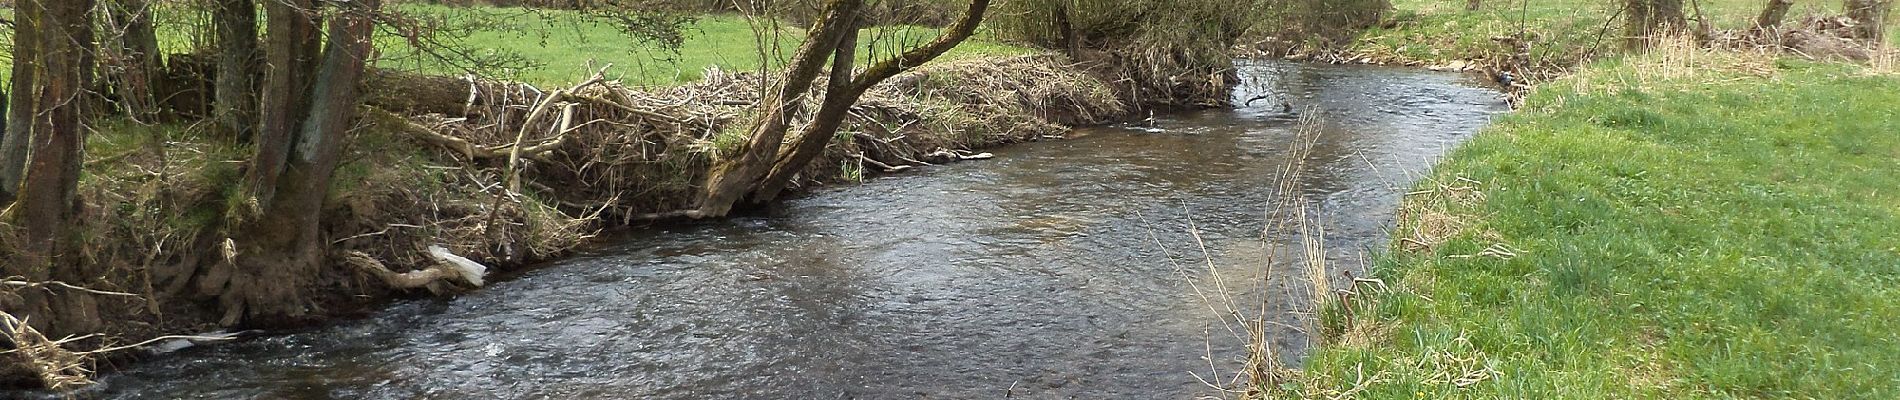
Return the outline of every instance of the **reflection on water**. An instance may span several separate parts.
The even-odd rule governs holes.
[[[1187,226],[1190,215],[1222,276],[1250,287],[1239,295],[1276,313],[1297,308],[1302,288],[1257,283],[1267,258],[1271,249],[1261,238],[1276,169],[1283,165],[1293,122],[1278,115],[1281,101],[1320,110],[1328,123],[1304,169],[1299,192],[1318,205],[1334,261],[1351,269],[1364,249],[1380,247],[1399,195],[1434,159],[1481,127],[1503,105],[1496,94],[1467,86],[1456,76],[1400,69],[1245,63],[1236,102],[1270,94],[1250,107],[1163,117],[1160,133],[1098,127],[1072,139],[1002,148],[994,158],[821,190],[754,217],[632,234],[608,248],[458,298],[407,301],[375,316],[314,331],[179,352],[109,376],[90,394],[108,398],[970,398],[1027,397],[1184,398],[1209,391],[1197,378],[1232,373],[1241,345],[1187,284],[1209,278]],[[1293,358],[1305,344],[1297,329],[1279,328],[1275,340]],[[1293,240],[1270,231],[1267,240]]]

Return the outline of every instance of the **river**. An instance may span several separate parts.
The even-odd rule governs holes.
[[[1318,111],[1325,124],[1295,184],[1325,228],[1328,258],[1337,269],[1358,271],[1365,252],[1384,248],[1399,197],[1440,157],[1506,109],[1501,96],[1461,75],[1396,68],[1243,62],[1235,102],[1269,96],[1241,108],[1159,116],[1154,128],[1111,127],[1079,129],[1068,138],[999,148],[994,159],[934,167],[814,191],[758,214],[723,221],[627,233],[590,252],[455,298],[404,301],[371,316],[313,330],[167,353],[104,376],[84,398],[340,398],[348,399],[588,398],[1187,398],[1212,393],[1207,383],[1233,377],[1243,345],[1195,290],[1222,275],[1243,309],[1267,308],[1276,349],[1292,364],[1306,350],[1299,279],[1261,280],[1270,271],[1284,279],[1297,257],[1273,255],[1299,239],[1283,232],[1264,232],[1280,166],[1285,165],[1296,124],[1279,114],[1281,101]]]

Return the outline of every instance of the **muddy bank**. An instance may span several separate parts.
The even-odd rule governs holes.
[[[443,262],[428,251],[432,245],[487,266],[491,275],[505,275],[572,252],[600,232],[638,222],[631,216],[676,208],[691,201],[707,167],[745,138],[743,126],[763,85],[760,75],[708,71],[703,82],[668,88],[634,88],[605,80],[570,89],[571,96],[547,102],[554,89],[493,82],[462,82],[472,95],[459,106],[431,108],[365,109],[349,143],[326,208],[323,227],[332,261],[306,291],[317,296],[304,306],[311,317],[270,327],[306,326],[339,316],[357,315],[394,298],[474,289],[440,282],[414,290],[392,289],[393,276],[437,267]],[[89,239],[80,261],[102,276],[76,285],[137,296],[105,296],[45,287],[56,296],[86,296],[99,303],[100,328],[46,327],[48,337],[99,334],[66,344],[66,349],[90,349],[137,342],[159,335],[243,328],[215,301],[232,268],[231,231],[223,217],[242,171],[243,150],[191,127],[163,133],[146,126],[103,126],[89,145],[93,149],[80,190],[86,223],[76,228]],[[1104,123],[1124,117],[1133,108],[1110,83],[1054,55],[948,62],[901,75],[869,92],[822,157],[796,178],[800,186],[859,181],[869,176],[985,157],[977,149],[1060,136],[1072,126]],[[9,361],[16,387],[51,378],[78,379],[123,360],[50,370],[19,359]],[[21,298],[11,291],[0,293],[0,310],[22,310]],[[372,91],[404,86],[370,84]],[[432,96],[395,94],[399,98],[426,99]]]

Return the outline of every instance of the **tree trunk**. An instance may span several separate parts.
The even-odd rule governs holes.
[[[251,174],[275,186],[267,191],[269,198],[256,198],[262,211],[242,225],[243,237],[221,301],[225,311],[224,323],[228,325],[242,322],[267,325],[304,316],[307,309],[307,289],[325,261],[327,241],[322,238],[321,217],[333,174],[360,95],[358,91],[372,48],[373,16],[379,0],[359,0],[335,3],[343,8],[328,28],[328,41],[315,77],[305,95],[308,111],[297,125],[284,127],[283,147],[263,148],[274,140],[271,122],[267,118]],[[297,57],[283,57],[282,51],[307,49],[302,41],[273,39],[272,59],[297,63]],[[272,109],[286,104],[266,97],[265,116],[286,117],[290,110]],[[271,79],[273,86],[301,81],[280,76]],[[266,152],[279,152],[267,161]],[[277,162],[281,167],[271,168],[269,162]]]
[[[757,119],[747,142],[736,157],[718,163],[708,176],[698,208],[685,213],[687,217],[697,218],[725,216],[772,167],[794,115],[802,106],[802,100],[846,30],[859,16],[863,0],[830,0],[826,4],[819,20],[815,22],[806,41],[796,50],[776,89],[760,104],[764,111]]]
[[[838,66],[841,62],[845,71],[850,71],[852,53],[845,47],[855,47],[855,33],[848,35],[838,50],[838,59],[834,61],[833,78],[820,109],[791,148],[779,156],[771,171],[759,184],[752,194],[754,202],[771,201],[788,186],[795,175],[820,155],[836,133],[847,113],[863,94],[878,84],[904,71],[924,64],[950,50],[972,35],[983,18],[990,0],[973,0],[964,14],[935,41],[874,65],[845,84],[838,82],[842,76],[849,76],[849,72],[840,73]]]
[[[1844,6],[1846,10],[1846,15],[1856,23],[1853,32],[1855,38],[1860,39],[1873,43],[1883,43],[1887,26],[1886,22],[1892,7],[1892,0],[1846,0]]]
[[[67,280],[83,284],[89,275],[82,272],[72,230],[78,210],[77,183],[81,170],[85,107],[85,61],[92,29],[89,18],[92,0],[62,0],[41,3],[43,13],[37,16],[39,84],[26,90],[37,95],[31,108],[39,111],[32,116],[30,155],[18,202],[17,224],[24,232],[18,266],[24,266],[28,280]],[[26,302],[36,308],[34,324],[56,335],[93,331],[99,325],[95,303],[89,295],[65,294],[53,295],[38,291],[23,291]]]
[[[1624,31],[1625,47],[1629,49],[1641,49],[1647,47],[1649,30],[1649,0],[1625,0],[1625,26]]]
[[[13,58],[11,69],[8,116],[4,134],[0,139],[0,207],[9,204],[18,196],[26,165],[36,103],[34,99],[38,64],[25,60],[37,60],[39,44],[38,33],[39,0],[16,0]]]
[[[311,75],[320,51],[315,5],[311,0],[274,0],[265,2],[269,25],[267,39],[265,84],[262,97],[259,128],[255,143],[256,150],[246,177],[245,188],[251,209],[246,213],[255,213],[267,209],[277,186],[276,182],[288,159],[298,122],[304,119]]]
[[[221,131],[241,141],[248,141],[257,127],[257,108],[255,92],[257,49],[258,44],[255,6],[252,0],[218,0],[214,13],[219,56],[215,82],[213,115]]]
[[[856,24],[851,24],[851,28],[840,40],[834,51],[831,73],[822,102],[791,147],[777,155],[771,169],[752,192],[751,199],[756,202],[764,202],[772,199],[831,142],[833,137],[861,93],[853,93],[852,81],[857,41]]]
[[[1681,32],[1687,25],[1683,0],[1651,0],[1651,22],[1654,28],[1670,34]]]
[[[1632,49],[1644,49],[1660,38],[1681,33],[1687,25],[1682,6],[1682,0],[1626,0],[1627,16],[1625,31],[1628,47]]]
[[[1058,39],[1062,44],[1066,53],[1071,59],[1075,59],[1081,50],[1082,44],[1082,40],[1075,30],[1068,11],[1068,3],[1064,2],[1056,4],[1054,11],[1053,22],[1056,27],[1058,35]]]
[[[126,115],[138,121],[151,122],[159,112],[151,78],[158,72],[159,59],[157,39],[152,18],[151,2],[147,0],[112,0],[108,8],[106,25],[117,32],[107,32],[118,35],[114,44],[105,47],[107,59],[107,81]]]
[[[1793,0],[1770,0],[1755,22],[1755,28],[1764,31],[1777,29],[1790,10],[1793,4]]]

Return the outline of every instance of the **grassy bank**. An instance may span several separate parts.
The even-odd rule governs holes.
[[[1405,203],[1394,250],[1374,269],[1393,290],[1359,297],[1354,319],[1334,310],[1323,317],[1327,344],[1309,359],[1305,379],[1279,389],[1305,396],[1351,393],[1365,398],[1639,398],[1722,397],[1890,398],[1900,396],[1900,338],[1889,325],[1900,313],[1900,197],[1893,188],[1900,185],[1900,77],[1887,70],[1748,55],[1679,50],[1594,64],[1577,74],[1535,89],[1523,110],[1496,123],[1451,155]]]
[[[1618,13],[1621,2],[1600,0],[1488,1],[1478,10],[1466,10],[1464,1],[1436,0],[1392,0],[1393,10],[1381,25],[1361,32],[1342,44],[1330,46],[1315,38],[1295,42],[1282,39],[1256,44],[1264,51],[1289,51],[1291,56],[1330,62],[1356,62],[1424,66],[1486,68],[1515,54],[1516,47],[1496,39],[1525,36],[1534,67],[1549,69],[1570,68],[1590,56],[1615,55],[1621,48],[1622,21],[1610,18]],[[1749,28],[1766,2],[1750,0],[1708,0],[1685,5],[1692,24],[1699,13],[1714,30],[1731,30]],[[1792,25],[1808,14],[1839,14],[1840,2],[1798,2],[1784,23]],[[1900,20],[1892,20],[1889,27],[1889,39],[1900,37]],[[1271,26],[1262,26],[1261,32],[1272,32]]]

